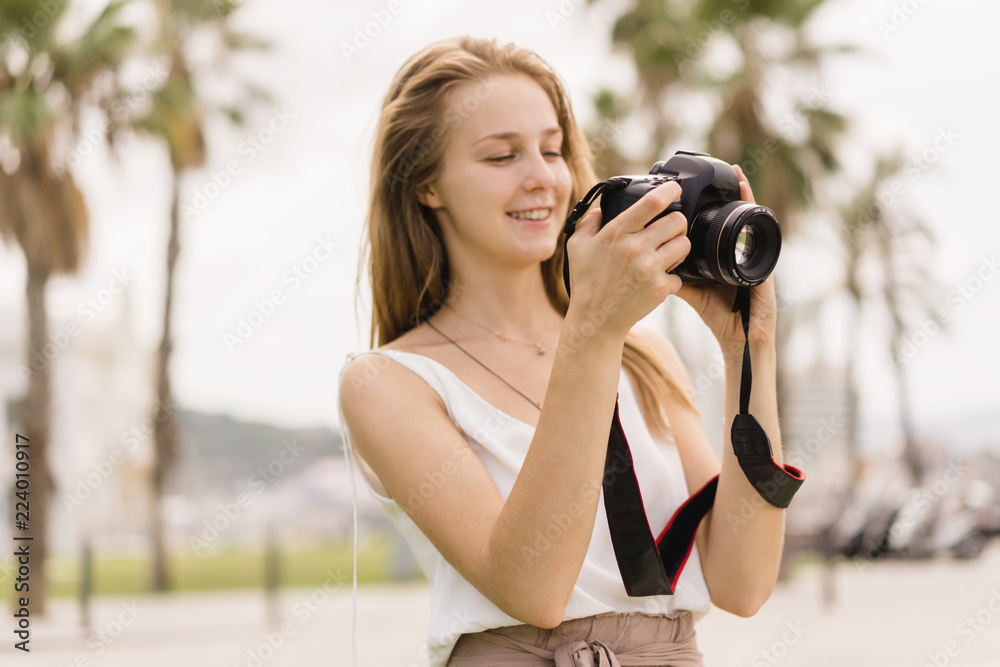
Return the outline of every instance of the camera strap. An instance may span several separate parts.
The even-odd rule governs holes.
[[[602,485],[606,512],[615,555],[627,594],[633,597],[673,594],[680,575],[693,547],[696,531],[702,519],[713,506],[719,479],[717,474],[678,508],[655,540],[644,507],[629,446],[620,421],[617,397],[610,431]],[[734,419],[731,432],[731,442],[741,469],[762,498],[778,508],[786,508],[804,480],[804,474],[794,466],[777,464],[774,460],[769,440],[763,428],[749,412],[752,379],[749,340],[750,288],[738,286],[732,312],[740,311],[745,340],[740,388],[740,410]],[[618,189],[615,178],[595,185],[576,206],[565,222],[563,276],[568,295],[570,290],[566,242],[575,229],[575,223],[589,207],[598,194],[611,188]]]

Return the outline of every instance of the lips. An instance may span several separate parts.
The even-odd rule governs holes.
[[[545,208],[538,208],[520,211],[506,212],[508,216],[519,220],[532,221],[539,221],[547,219],[551,214],[553,209],[550,207]]]

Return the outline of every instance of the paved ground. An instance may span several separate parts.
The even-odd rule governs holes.
[[[779,587],[759,615],[745,620],[714,609],[697,627],[708,667],[750,666],[857,667],[997,667],[1000,663],[1000,543],[996,543],[982,558],[971,562],[875,563],[863,569],[847,563],[836,570],[836,604],[825,610],[822,604],[823,579],[818,569],[803,569]],[[351,590],[349,578],[332,577],[327,588],[285,590],[277,605],[284,624],[270,630],[264,597],[258,593],[218,593],[164,597],[98,598],[93,611],[93,633],[88,640],[80,629],[80,611],[68,600],[55,603],[48,618],[33,621],[30,655],[14,650],[11,630],[0,632],[0,664],[46,667],[285,667],[350,665]],[[360,588],[358,600],[358,666],[412,667],[426,664],[422,648],[429,588],[421,584]]]

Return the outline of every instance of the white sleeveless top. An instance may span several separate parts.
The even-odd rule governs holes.
[[[440,396],[451,419],[490,474],[501,496],[507,500],[535,432],[532,426],[502,412],[474,392],[444,365],[424,355],[382,348],[368,352],[380,354],[398,362],[425,380]],[[495,606],[451,566],[394,500],[377,493],[363,473],[369,492],[378,499],[415,554],[421,569],[432,585],[428,640],[429,667],[444,667],[459,636],[492,628],[522,624]],[[592,539],[576,584],[567,604],[564,621],[608,612],[662,614],[692,611],[697,620],[710,609],[709,593],[703,577],[698,551],[694,546],[672,596],[629,597],[622,582],[610,537],[602,490],[599,499]],[[623,367],[619,382],[619,414],[635,465],[636,474],[653,535],[659,534],[677,508],[689,497],[679,455],[672,442],[666,443],[654,438],[646,427],[629,377]],[[349,433],[338,401],[345,451],[351,465],[355,465]],[[349,353],[345,365],[359,354]]]

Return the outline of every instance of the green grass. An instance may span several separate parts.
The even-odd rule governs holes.
[[[264,588],[265,556],[264,551],[234,551],[195,556],[188,553],[170,555],[169,562],[174,591],[195,591]],[[280,585],[284,587],[317,585],[327,581],[332,575],[349,587],[352,568],[352,548],[349,542],[306,549],[282,551],[280,555]],[[147,559],[103,557],[96,552],[93,562],[93,594],[98,595],[124,595],[150,592],[151,563]],[[379,536],[358,544],[358,581],[367,583],[381,582],[389,580],[393,543],[389,538]],[[50,595],[56,597],[79,596],[81,581],[81,563],[79,559],[55,557],[49,559],[47,577]],[[0,568],[0,585],[10,593],[13,589],[11,568]]]

